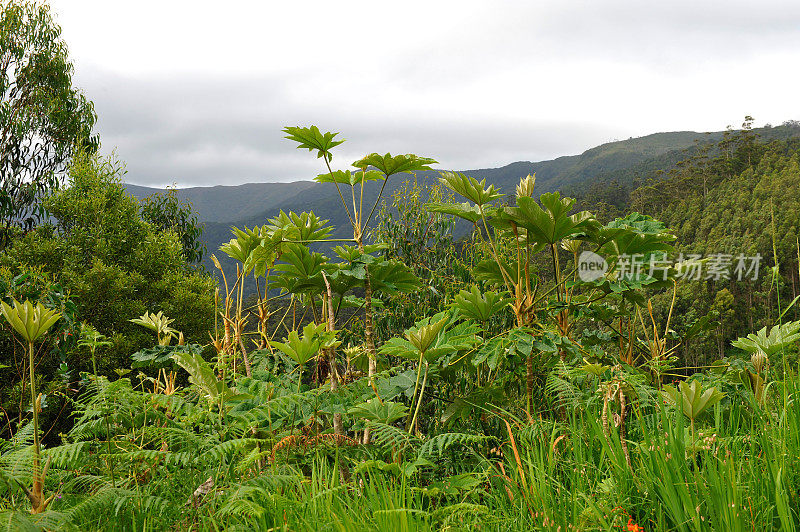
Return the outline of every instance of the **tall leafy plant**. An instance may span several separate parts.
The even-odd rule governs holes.
[[[438,162],[433,159],[410,154],[398,155],[372,153],[351,164],[356,170],[334,171],[331,166],[333,148],[343,143],[345,140],[336,140],[337,133],[328,132],[322,133],[317,126],[306,127],[286,127],[283,131],[288,134],[285,138],[296,142],[299,148],[304,148],[316,153],[318,158],[323,159],[328,172],[317,177],[317,182],[332,182],[336,187],[341,204],[349,219],[353,233],[353,240],[360,251],[365,253],[364,240],[365,232],[379,204],[388,180],[392,175],[430,170],[430,165]],[[370,266],[365,263],[363,284],[364,288],[364,322],[365,342],[369,359],[368,373],[371,378],[375,375],[377,368],[377,351],[375,341],[373,294],[373,286]],[[371,205],[364,205],[365,195],[365,184],[370,181],[382,181],[377,197]],[[352,210],[345,199],[340,185],[350,187]],[[365,433],[365,441],[369,439],[369,433]]]
[[[35,514],[44,512],[56,494],[44,498],[44,480],[50,462],[42,470],[40,461],[41,455],[41,446],[39,434],[39,421],[40,397],[36,394],[35,373],[34,346],[60,318],[61,314],[46,307],[40,303],[34,304],[28,300],[22,304],[13,299],[12,306],[0,301],[0,311],[16,332],[27,343],[31,399],[31,407],[33,414],[34,453],[32,478],[32,489],[20,485],[31,503],[31,512]]]

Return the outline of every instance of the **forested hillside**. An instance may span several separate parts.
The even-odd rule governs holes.
[[[511,163],[500,168],[465,171],[471,176],[494,183],[501,190],[508,191],[514,188],[520,176],[535,173],[540,193],[559,191],[589,200],[585,203],[597,209],[599,216],[614,216],[628,209],[631,191],[651,178],[660,178],[701,149],[722,139],[726,132],[702,133],[683,131],[655,134],[600,145],[579,155],[560,157],[551,161]],[[179,198],[192,204],[204,226],[202,240],[212,252],[231,238],[231,227],[259,226],[282,210],[298,212],[308,210],[331,222],[336,236],[347,236],[348,220],[339,208],[339,200],[324,184],[298,180],[292,183],[257,183],[235,186],[178,189]],[[439,172],[424,171],[413,174],[395,174],[384,190],[384,197],[391,197],[409,180],[426,188],[438,182]],[[789,124],[752,130],[763,142],[800,136],[800,129]],[[136,197],[143,198],[159,190],[127,184],[128,191]],[[375,201],[381,185],[368,182],[365,186],[365,201]],[[234,274],[235,264],[222,255],[220,261],[228,275]],[[468,224],[458,223],[454,229],[456,236],[465,236],[470,228]],[[214,268],[209,256],[203,263],[210,269]]]
[[[747,128],[726,134],[718,142],[694,147],[684,153],[685,158],[659,169],[647,181],[640,178],[626,184],[621,178],[608,183],[601,181],[586,183],[580,205],[611,218],[633,212],[646,213],[664,222],[676,235],[676,255],[683,258],[700,257],[713,261],[720,257],[735,266],[738,257],[761,257],[758,280],[730,278],[703,278],[702,282],[688,285],[679,293],[676,308],[685,319],[686,327],[701,316],[709,316],[716,325],[705,343],[693,344],[691,358],[696,364],[709,363],[724,354],[730,341],[748,330],[759,327],[775,319],[780,297],[792,302],[800,293],[800,252],[797,239],[800,226],[800,137],[800,124],[788,123],[778,128],[757,131]],[[797,306],[788,314],[796,320],[800,316]],[[779,277],[774,278],[770,270],[777,262]]]

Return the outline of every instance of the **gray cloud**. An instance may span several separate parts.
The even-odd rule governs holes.
[[[798,116],[794,89],[800,79],[791,67],[800,57],[800,6],[793,2],[687,2],[575,1],[546,4],[509,1],[438,3],[427,12],[412,2],[410,15],[382,7],[325,12],[333,28],[311,16],[307,32],[297,12],[282,12],[290,30],[271,20],[269,33],[251,35],[257,23],[223,14],[228,33],[214,37],[215,48],[208,48],[208,34],[183,25],[178,36],[152,35],[144,50],[163,50],[162,62],[148,70],[140,59],[116,62],[103,57],[91,35],[77,32],[77,16],[64,18],[65,39],[75,38],[76,80],[96,106],[103,148],[127,162],[129,182],[154,186],[176,182],[181,186],[308,179],[320,172],[320,162],[282,138],[282,126],[312,124],[341,132],[348,141],[339,148],[335,163],[342,166],[370,151],[412,152],[434,157],[445,167],[462,169],[498,166],[520,160],[539,160],[577,153],[602,142],[669,129],[714,130],[739,121],[745,113],[773,123]],[[193,53],[194,48],[229,56],[229,64],[210,57],[206,66]],[[120,39],[136,31],[122,24]],[[285,43],[290,31],[298,31],[295,42]],[[59,11],[70,15],[72,8],[55,3]],[[169,67],[176,56],[185,61]],[[199,8],[199,18],[212,16]],[[128,50],[119,41],[116,50]]]

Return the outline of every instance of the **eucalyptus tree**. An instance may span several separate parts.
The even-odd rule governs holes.
[[[0,235],[0,247],[7,244],[11,225],[20,225],[29,229],[45,215],[40,200],[47,191],[57,188],[76,151],[94,152],[99,144],[98,137],[91,134],[96,118],[92,104],[72,83],[73,67],[68,58],[67,48],[46,4],[22,0],[14,0],[0,4],[0,222],[3,231]]]

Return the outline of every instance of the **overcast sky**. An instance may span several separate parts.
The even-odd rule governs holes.
[[[603,142],[671,130],[711,131],[739,125],[746,113],[754,116],[758,125],[800,118],[800,1],[743,1],[465,1],[234,1],[219,2],[50,0],[75,66],[75,81],[95,104],[103,150],[126,161],[130,183],[157,186],[173,183],[187,186],[309,179],[321,171],[319,160],[282,138],[282,126],[316,124],[323,130],[339,131],[347,142],[339,147],[333,163],[342,168],[369,152],[415,153],[436,158],[444,168],[463,169],[495,167],[522,160],[535,161],[579,153]]]

